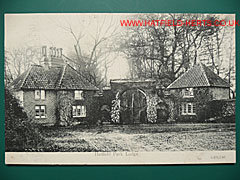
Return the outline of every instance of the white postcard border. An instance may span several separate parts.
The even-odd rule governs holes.
[[[140,165],[163,164],[215,164],[236,163],[236,151],[201,151],[161,152],[5,152],[5,164],[16,164],[23,165],[27,164],[38,165],[132,165]]]

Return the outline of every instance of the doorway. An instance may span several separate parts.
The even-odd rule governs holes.
[[[123,124],[134,124],[147,123],[147,115],[146,111],[147,107],[146,99],[146,95],[144,91],[140,89],[128,89],[121,94],[120,98],[121,102],[120,105],[120,122]]]

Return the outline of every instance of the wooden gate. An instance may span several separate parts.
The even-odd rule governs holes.
[[[120,121],[123,124],[132,124],[147,123],[147,119],[146,110],[147,106],[146,99],[146,94],[140,89],[130,89],[123,92],[120,97]]]

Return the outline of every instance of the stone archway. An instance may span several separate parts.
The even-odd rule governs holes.
[[[127,124],[134,123],[134,124],[139,123],[155,123],[157,119],[157,110],[156,106],[159,100],[158,96],[155,89],[156,87],[155,80],[147,79],[149,80],[132,80],[128,79],[122,80],[113,80],[110,82],[112,91],[116,94],[116,98],[113,101],[112,109],[111,114],[112,121],[115,123],[123,123]]]
[[[147,106],[146,94],[143,90],[136,88],[131,88],[133,89],[128,89],[124,91],[120,94],[120,123],[125,124],[132,124],[147,123],[147,112],[146,114]]]

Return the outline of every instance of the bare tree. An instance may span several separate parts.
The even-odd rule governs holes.
[[[20,47],[22,48],[5,49],[5,73],[7,73],[8,74],[10,79],[12,80],[16,78],[29,68],[31,64],[39,64],[40,54],[39,48],[35,47]]]
[[[88,81],[97,86],[102,86],[103,83],[107,84],[105,80],[106,78],[107,71],[112,62],[113,58],[112,55],[111,42],[112,44],[111,38],[115,35],[117,28],[115,23],[112,18],[110,21],[106,21],[105,16],[102,22],[96,21],[97,25],[96,29],[90,32],[85,32],[81,29],[84,27],[84,23],[81,23],[80,19],[78,19],[79,25],[79,30],[74,30],[73,26],[71,21],[67,20],[65,22],[66,25],[60,24],[59,26],[64,30],[69,33],[74,40],[73,49],[74,47],[74,53],[67,55],[75,64],[76,69],[85,77]],[[91,42],[90,50],[85,50],[83,47],[84,42],[81,40],[86,36],[89,38],[88,41]]]

